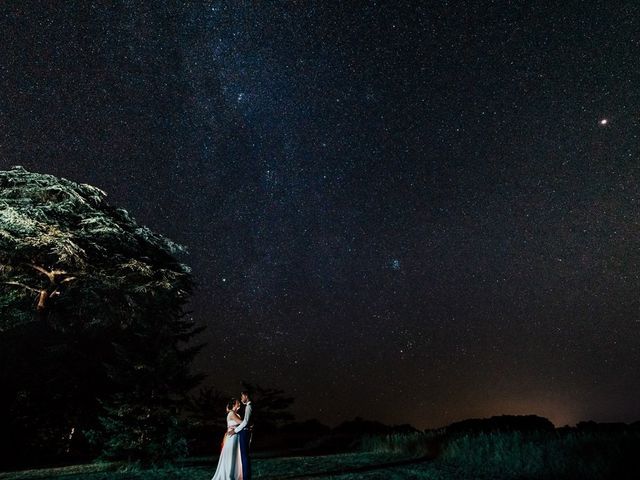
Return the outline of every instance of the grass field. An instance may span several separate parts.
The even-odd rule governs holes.
[[[583,480],[636,479],[640,477],[640,434],[583,433],[560,436],[545,434],[524,435],[516,432],[466,435],[444,441],[423,433],[373,437],[364,442],[362,452],[317,456],[278,457],[256,454],[253,459],[254,477],[261,480],[326,479],[352,480],[395,479],[448,480],[460,479],[495,480],[518,479],[578,479]],[[144,470],[118,463],[98,463],[0,474],[0,479],[25,480],[67,479],[72,480],[178,480],[207,480],[213,475],[218,459],[214,457],[190,458],[172,467]]]
[[[394,454],[370,453],[363,452],[335,455],[308,457],[286,457],[266,459],[255,459],[252,464],[254,468],[254,478],[262,480],[327,479],[354,480],[359,479],[424,479],[445,480],[457,478],[467,478],[461,470],[437,462]],[[48,469],[42,469],[0,474],[0,479],[27,480],[67,479],[72,480],[168,480],[172,479],[189,480],[206,480],[212,478],[216,464],[216,458],[202,459],[175,467],[142,471],[115,464],[91,464]],[[473,477],[483,479],[498,478],[494,476]]]

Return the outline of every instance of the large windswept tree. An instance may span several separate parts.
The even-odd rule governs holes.
[[[130,458],[149,448],[160,457],[173,455],[177,449],[167,448],[158,453],[157,445],[166,443],[166,436],[176,437],[172,425],[158,425],[152,413],[176,412],[179,398],[200,379],[189,374],[189,365],[198,348],[186,348],[185,344],[198,330],[185,317],[184,306],[194,286],[189,267],[175,259],[185,248],[137,223],[124,209],[106,203],[106,193],[95,187],[16,167],[0,172],[0,372],[3,389],[0,411],[4,448],[31,448],[30,455],[51,448],[68,449],[73,436],[84,430],[105,431],[106,452],[114,455],[125,454]],[[119,431],[117,440],[109,433],[116,424]]]
[[[28,172],[20,166],[8,171],[0,171],[0,281],[3,285],[0,307],[0,331],[38,319],[63,330],[72,326],[113,325],[124,327],[131,324],[152,305],[163,302],[182,306],[190,293],[192,286],[189,267],[175,260],[174,255],[185,251],[183,247],[135,222],[126,210],[109,205],[105,199],[106,193],[96,187],[76,183],[50,175]]]

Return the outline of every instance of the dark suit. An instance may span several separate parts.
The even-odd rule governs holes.
[[[243,474],[243,480],[251,480],[251,467],[249,455],[251,435],[251,430],[253,427],[253,406],[252,402],[248,402],[249,407],[247,410],[247,406],[243,405],[240,410],[243,424],[245,419],[247,420],[246,425],[238,432]],[[248,412],[248,419],[246,416]]]

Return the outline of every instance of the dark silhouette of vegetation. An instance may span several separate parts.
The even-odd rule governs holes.
[[[332,429],[328,426],[315,419],[311,419],[301,422],[293,422],[283,425],[281,429],[284,433],[299,434],[308,434],[317,436],[320,435],[326,435],[330,433]]]
[[[468,419],[450,424],[445,429],[446,434],[451,435],[463,433],[485,433],[501,431],[538,432],[540,431],[553,432],[555,428],[554,424],[546,418],[535,415],[501,415],[488,418],[476,419]]]
[[[86,434],[91,431],[95,449],[103,447],[105,455],[149,460],[175,456],[176,448],[159,449],[151,446],[176,435],[173,424],[158,428],[168,411],[176,417],[186,391],[201,379],[189,373],[189,366],[199,347],[185,347],[200,330],[185,317],[184,306],[194,287],[189,268],[174,257],[187,249],[137,223],[125,210],[108,205],[105,192],[95,187],[15,167],[8,171],[0,171],[0,364],[0,382],[3,392],[0,408],[0,447],[4,463],[34,462],[93,452],[86,441]],[[134,423],[132,418],[155,418],[153,428]],[[136,444],[126,435],[137,437]]]
[[[252,401],[255,405],[252,415],[257,428],[261,431],[266,432],[273,431],[285,424],[294,420],[294,416],[289,410],[294,401],[293,397],[286,396],[284,391],[276,388],[269,388],[243,381],[242,384],[242,389],[250,392]]]
[[[398,433],[411,433],[418,432],[417,429],[408,424],[392,426],[386,425],[380,422],[366,420],[360,417],[357,417],[353,420],[343,422],[334,429],[334,433],[345,434],[368,435],[380,435]]]
[[[575,479],[634,479],[640,476],[640,431],[637,424],[581,422],[575,427],[549,428],[549,420],[534,415],[522,416],[502,416],[483,419],[469,419],[441,428],[418,433],[376,435],[366,437],[361,444],[361,449],[369,452],[409,455],[417,459],[426,458],[455,471],[453,478],[552,478]],[[425,478],[433,477],[425,473]]]
[[[254,426],[252,441],[252,448],[259,450],[263,449],[286,448],[291,445],[290,439],[296,436],[285,428],[292,424],[294,416],[289,410],[295,399],[286,395],[282,389],[264,387],[260,385],[242,381],[237,392],[229,393],[224,393],[212,387],[204,387],[191,395],[186,412],[188,416],[187,420],[189,424],[189,449],[192,454],[210,455],[218,453],[220,442],[225,431],[225,406],[231,397],[240,398],[239,390],[248,390],[251,394],[251,399],[254,405],[252,413]],[[301,434],[304,439],[309,438],[305,432]]]
[[[577,423],[574,430],[570,427],[566,427],[568,431],[576,430],[580,432],[609,433],[623,433],[621,432],[631,433],[635,432],[640,434],[640,421],[629,424],[621,422],[602,422],[602,423],[591,421],[583,421]],[[558,430],[563,430],[566,428],[564,427]]]
[[[137,324],[124,343],[115,346],[116,354],[113,362],[107,366],[109,377],[113,384],[117,386],[117,393],[102,402],[104,412],[99,418],[106,438],[102,453],[103,458],[125,458],[129,460],[139,460],[145,465],[187,456],[187,440],[183,435],[186,425],[179,415],[188,403],[186,393],[201,381],[202,376],[190,374],[190,363],[200,346],[187,348],[182,346],[199,330],[181,318],[185,315],[178,311],[172,312],[170,305],[166,305]],[[99,432],[95,439],[101,439]]]
[[[188,447],[190,454],[201,455],[218,454],[223,435],[226,429],[225,408],[230,398],[239,396],[224,393],[210,386],[203,387],[190,395],[185,409],[188,437]]]

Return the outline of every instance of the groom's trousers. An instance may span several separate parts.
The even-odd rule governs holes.
[[[249,458],[250,438],[251,433],[246,427],[238,433],[239,437],[239,443],[241,456],[243,475],[243,480],[251,480],[251,467]]]

